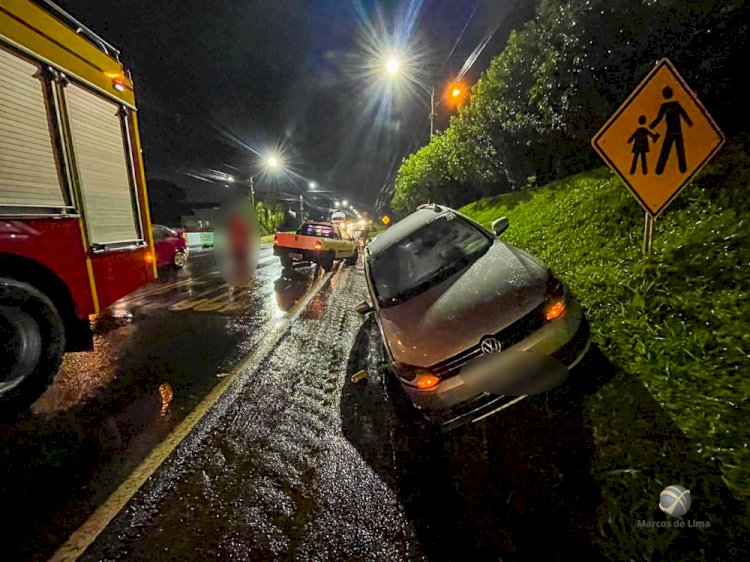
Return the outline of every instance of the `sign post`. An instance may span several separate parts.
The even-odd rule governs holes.
[[[651,253],[653,234],[653,229],[655,218],[646,210],[645,217],[644,233],[643,248],[643,253],[644,257],[648,257]]]
[[[643,246],[644,257],[651,253],[654,221],[723,145],[724,136],[705,108],[668,59],[661,59],[591,140],[593,148],[620,178],[644,209],[646,216]]]

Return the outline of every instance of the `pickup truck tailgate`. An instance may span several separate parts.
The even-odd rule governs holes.
[[[311,236],[301,235],[289,232],[288,233],[280,232],[276,234],[274,244],[275,246],[305,250],[314,250],[316,249],[314,245],[318,238]]]

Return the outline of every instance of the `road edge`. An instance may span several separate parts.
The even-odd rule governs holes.
[[[233,367],[228,376],[222,378],[194,409],[163,439],[102,504],[88,517],[50,557],[50,562],[71,562],[77,560],[106,528],[147,481],[166,460],[238,378],[248,365],[259,358],[261,354],[284,336],[298,316],[304,311],[315,296],[321,291],[331,278],[335,271],[330,271],[321,276],[313,285],[308,293],[290,309],[285,319],[260,340],[256,348],[245,356]]]

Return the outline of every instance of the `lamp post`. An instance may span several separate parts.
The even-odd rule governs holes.
[[[431,89],[430,106],[430,113],[429,117],[430,125],[430,140],[434,135],[434,125],[436,116],[435,109],[435,89],[433,84]]]

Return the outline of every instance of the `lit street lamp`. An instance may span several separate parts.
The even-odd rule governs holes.
[[[395,55],[390,55],[387,59],[385,64],[385,68],[386,72],[389,76],[396,76],[399,71],[401,66],[401,62],[399,58]]]
[[[396,80],[408,81],[409,83],[419,87],[426,93],[430,95],[430,112],[429,116],[430,128],[430,138],[434,137],[435,129],[435,122],[437,115],[435,109],[436,104],[435,97],[435,89],[434,85],[429,89],[410,74],[408,66],[408,60],[398,53],[391,53],[382,59],[381,64],[383,65],[380,71],[391,83]],[[466,96],[466,87],[460,81],[455,81],[448,88],[444,94],[444,98],[453,106],[458,106],[463,102]]]
[[[314,181],[310,181],[308,185],[311,190],[313,190],[317,188],[317,183]]]
[[[261,158],[261,168],[267,173],[279,173],[283,168],[283,162],[282,157],[274,153],[270,153]],[[254,177],[252,174],[249,179],[252,205],[255,206],[255,198]],[[229,180],[233,182],[233,179]]]

